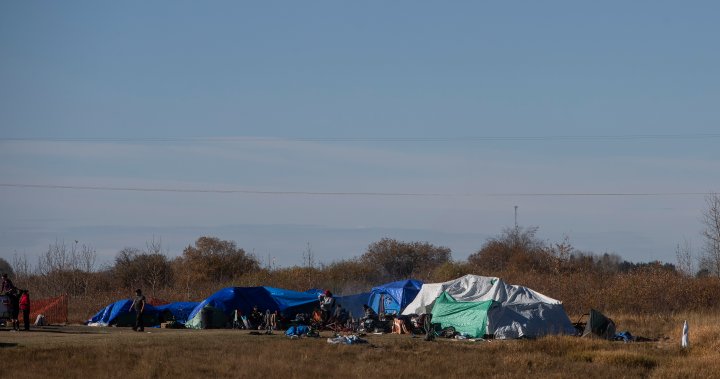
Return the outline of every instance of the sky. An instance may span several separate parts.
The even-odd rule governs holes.
[[[332,1],[132,1],[0,2],[0,257],[10,261],[19,253],[32,261],[56,242],[87,244],[97,250],[99,265],[108,265],[123,247],[144,248],[149,240],[160,239],[171,257],[203,235],[235,241],[238,246],[277,266],[301,265],[303,252],[308,249],[323,263],[360,256],[371,243],[387,237],[407,241],[425,241],[452,249],[454,259],[463,260],[504,229],[517,224],[539,227],[538,237],[551,243],[567,238],[579,251],[616,254],[635,263],[656,260],[675,263],[675,247],[686,240],[699,253],[705,195],[720,191],[720,64],[718,3],[710,1],[586,1],[447,2],[416,1]]]

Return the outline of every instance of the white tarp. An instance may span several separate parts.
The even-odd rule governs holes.
[[[566,313],[560,301],[546,296],[523,286],[509,285],[499,278],[474,275],[467,275],[457,279],[442,283],[433,283],[423,284],[420,291],[413,301],[403,311],[404,315],[430,313],[436,299],[443,291],[447,292],[458,301],[478,301],[495,300],[499,306],[491,308],[488,315],[488,326],[487,330],[497,338],[504,339],[526,337],[535,337],[551,334],[574,334],[575,330]]]

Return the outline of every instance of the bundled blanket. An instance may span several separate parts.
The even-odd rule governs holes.
[[[331,344],[343,344],[347,345],[360,344],[367,343],[367,340],[365,340],[355,335],[350,335],[348,336],[337,336],[333,338],[329,338],[328,337],[327,342]]]

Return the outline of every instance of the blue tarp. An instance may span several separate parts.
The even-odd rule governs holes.
[[[188,320],[190,314],[200,302],[174,302],[176,303],[165,304],[167,305],[156,306],[155,308],[161,316],[167,311],[169,311],[174,319],[176,321],[183,324]],[[163,319],[167,321],[167,317],[162,317]]]
[[[339,304],[348,311],[350,315],[354,318],[361,318],[364,314],[364,310],[363,305],[368,304],[370,292],[352,295],[340,296],[336,296],[336,304]]]
[[[388,283],[372,288],[368,301],[368,305],[374,309],[378,313],[393,314],[391,313],[400,314],[405,307],[417,296],[423,283],[417,280],[409,279]]]
[[[292,326],[287,329],[285,333],[286,336],[300,336],[308,334],[310,332],[310,328],[308,326],[304,325],[299,325],[297,326]]]
[[[201,309],[208,308],[215,312],[219,312],[223,314],[226,320],[231,320],[233,313],[236,309],[248,316],[255,305],[263,314],[266,310],[283,312],[284,316],[291,319],[298,313],[310,313],[314,307],[318,306],[318,298],[317,291],[300,292],[272,287],[229,287],[218,291],[198,304],[189,315],[187,326],[194,328],[201,328]],[[217,315],[213,315],[214,320],[218,320]],[[217,328],[223,325],[212,325]]]
[[[115,302],[105,307],[92,317],[87,323],[88,325],[103,326],[108,326],[112,325],[119,326],[129,326],[134,325],[135,319],[135,312],[130,310],[132,299],[124,299]],[[145,326],[150,326],[157,325],[158,316],[158,312],[156,308],[149,304],[146,304],[144,314]]]

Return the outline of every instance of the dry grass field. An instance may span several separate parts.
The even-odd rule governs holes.
[[[3,377],[20,376],[48,378],[126,378],[265,377],[329,377],[350,378],[361,377],[424,378],[447,377],[596,377],[707,378],[720,376],[720,317],[713,314],[689,314],[670,317],[615,317],[619,330],[629,330],[635,335],[660,338],[657,342],[627,343],[565,337],[551,337],[534,340],[474,342],[454,340],[425,341],[405,335],[367,335],[368,344],[348,346],[327,344],[328,331],[321,338],[290,340],[281,335],[258,336],[235,330],[183,330],[147,329],[145,333],[137,333],[127,328],[95,328],[80,326],[50,327],[18,333],[0,330],[0,349]],[[684,350],[679,347],[681,326],[686,318],[691,324],[691,348]]]

